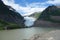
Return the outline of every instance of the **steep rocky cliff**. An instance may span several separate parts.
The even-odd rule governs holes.
[[[53,6],[48,6],[41,14],[37,20],[36,20],[34,25],[32,25],[38,27],[38,26],[51,27],[55,27],[56,25],[56,27],[60,26],[60,7],[59,6],[51,5]]]
[[[16,10],[9,6],[5,5],[2,1],[3,0],[0,0],[0,20],[2,20],[6,22],[11,24],[15,24],[21,27],[24,27],[24,18],[17,12],[16,11]]]

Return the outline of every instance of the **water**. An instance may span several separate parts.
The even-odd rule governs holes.
[[[51,31],[51,30],[55,30],[55,28],[47,28],[37,27],[33,27],[31,28],[24,28],[20,29],[8,30],[1,30],[0,33],[0,40],[21,40],[28,39],[35,34],[39,34]]]

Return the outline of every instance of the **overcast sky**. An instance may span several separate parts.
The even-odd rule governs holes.
[[[2,0],[5,4],[10,6],[14,8],[15,10],[16,8],[16,12],[17,11],[22,15],[29,15],[35,12],[39,12],[44,10],[44,9],[50,5],[60,5],[60,0]]]

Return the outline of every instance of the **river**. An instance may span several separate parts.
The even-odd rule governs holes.
[[[51,31],[51,30],[55,30],[55,28],[49,28],[37,27],[32,27],[30,28],[25,28],[19,29],[7,30],[1,30],[0,33],[0,40],[21,40],[28,39],[35,34],[39,34]]]

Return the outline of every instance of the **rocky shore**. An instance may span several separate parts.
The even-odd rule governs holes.
[[[36,34],[29,39],[30,40],[60,40],[60,30],[54,30],[52,31],[51,31],[47,33],[40,34]]]
[[[36,21],[34,25],[31,27],[60,27],[60,23],[56,23],[49,21],[40,20]]]

